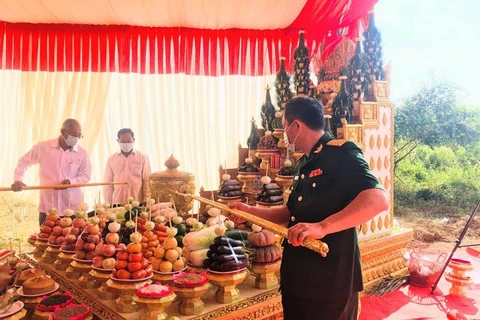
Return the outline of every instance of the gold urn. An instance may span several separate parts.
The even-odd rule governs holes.
[[[182,193],[195,194],[195,176],[190,173],[177,170],[180,165],[179,161],[172,154],[164,163],[168,170],[152,173],[149,178],[151,197],[157,201],[166,202],[174,201],[176,208],[179,214],[186,213],[192,209],[194,202],[186,197],[179,196],[175,194],[175,190]]]

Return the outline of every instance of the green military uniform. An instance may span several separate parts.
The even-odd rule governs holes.
[[[343,140],[334,140],[327,131],[313,148],[309,156],[303,156],[296,165],[291,192],[287,205],[291,216],[289,227],[301,222],[312,223],[319,222],[343,209],[356,198],[358,194],[364,190],[381,187],[378,181],[371,171],[361,151],[355,143]],[[282,295],[307,299],[329,300],[334,299],[346,299],[356,292],[363,290],[362,276],[359,247],[355,227],[343,231],[328,235],[321,240],[328,244],[330,250],[326,258],[304,247],[294,247],[285,241],[281,270],[281,285]]]

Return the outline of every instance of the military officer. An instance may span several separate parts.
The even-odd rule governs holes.
[[[236,203],[232,206],[279,224],[288,224],[288,241],[285,241],[281,269],[281,280],[282,302],[285,320],[318,319],[334,320],[341,319],[358,319],[358,292],[363,290],[360,254],[356,230],[356,226],[363,224],[378,214],[388,209],[388,200],[385,192],[371,171],[361,151],[355,143],[342,140],[334,140],[328,132],[324,132],[323,107],[318,100],[307,97],[298,97],[291,100],[286,104],[283,122],[285,130],[285,141],[297,150],[303,150],[306,154],[297,162],[290,196],[286,207],[276,208],[260,208]],[[329,245],[330,250],[326,258],[300,245],[307,236],[320,239]]]

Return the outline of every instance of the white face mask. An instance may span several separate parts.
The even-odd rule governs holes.
[[[299,131],[297,134],[292,143],[290,143],[288,137],[287,133],[290,128],[293,124],[293,122],[292,122],[289,127],[285,130],[283,134],[284,134],[284,138],[285,144],[287,148],[290,152],[295,152],[295,144],[297,137],[298,139]]]
[[[67,139],[64,138],[66,144],[70,147],[71,147],[75,146],[78,142],[80,138],[79,137],[75,137],[70,135],[67,135]]]
[[[135,144],[131,143],[119,143],[121,150],[122,151],[126,153],[132,151],[133,149],[133,145]]]

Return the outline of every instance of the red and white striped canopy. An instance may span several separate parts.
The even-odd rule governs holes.
[[[26,1],[2,0],[0,6],[0,66],[4,69],[59,71],[106,71],[156,73],[180,73],[213,75],[238,74],[256,75],[275,73],[279,56],[285,56],[289,62],[298,41],[298,32],[303,29],[311,55],[327,56],[343,36],[355,38],[368,20],[368,14],[378,0],[150,0],[30,0]],[[241,59],[246,56],[256,60],[256,64]]]

